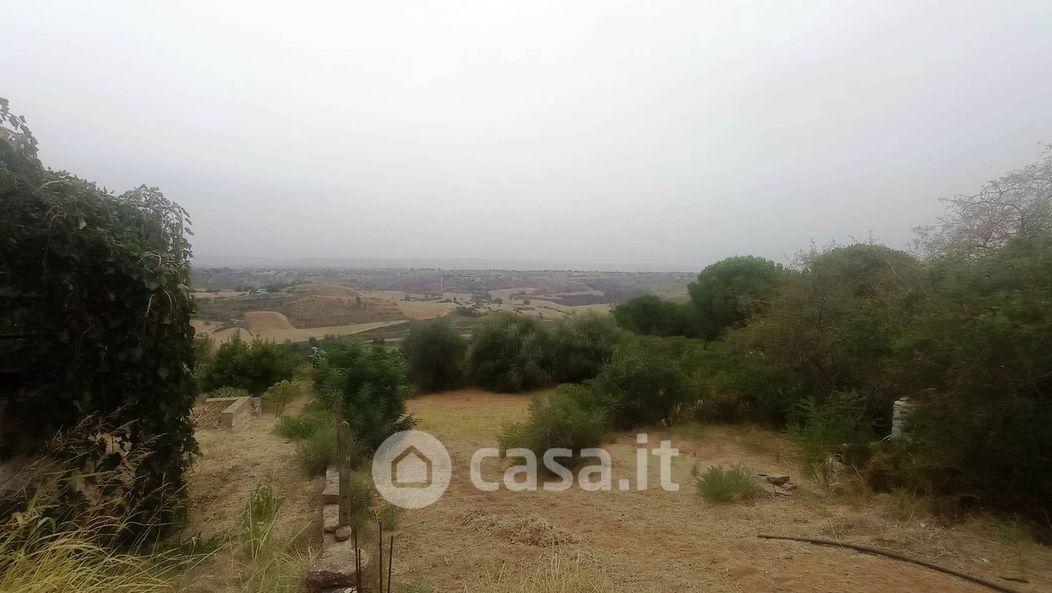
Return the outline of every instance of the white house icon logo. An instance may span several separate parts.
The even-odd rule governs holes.
[[[418,449],[411,445],[393,460],[392,475],[392,484],[396,487],[428,488],[433,482],[433,462]]]
[[[373,457],[372,472],[375,486],[380,494],[389,502],[402,508],[413,509],[425,507],[437,501],[448,487],[452,473],[452,463],[448,452],[438,439],[426,432],[411,430],[396,433],[383,442]]]

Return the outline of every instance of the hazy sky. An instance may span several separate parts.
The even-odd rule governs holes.
[[[0,91],[36,132],[44,162],[121,190],[143,183],[158,186],[192,213],[200,261],[230,256],[368,258],[468,257],[693,270],[729,254],[752,253],[783,261],[810,243],[870,237],[901,248],[911,239],[913,226],[931,222],[942,208],[936,198],[977,189],[984,181],[1036,160],[1052,137],[1052,1],[692,2],[545,1],[497,2],[130,2],[0,1]]]

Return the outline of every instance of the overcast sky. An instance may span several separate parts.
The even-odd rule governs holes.
[[[156,185],[191,212],[199,261],[244,256],[287,258],[484,258],[694,271],[726,255],[749,253],[784,261],[810,243],[872,238],[896,247],[906,247],[915,226],[932,222],[942,208],[937,198],[978,189],[988,179],[1037,160],[1052,137],[1052,5],[1049,0],[980,2],[634,2],[602,1],[438,2],[51,2],[4,2],[0,43],[0,92],[34,129],[44,162],[122,191],[141,183]]]

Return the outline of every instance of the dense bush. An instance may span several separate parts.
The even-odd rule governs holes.
[[[644,424],[673,421],[684,407],[696,400],[696,394],[686,374],[673,360],[667,356],[637,347],[627,347],[618,351],[610,362],[604,366],[595,379],[586,382],[587,391],[581,395],[587,409],[601,412],[615,429],[625,429]]]
[[[699,273],[696,281],[689,284],[688,289],[697,318],[696,327],[702,338],[713,339],[719,337],[726,329],[742,325],[752,315],[762,310],[767,304],[784,271],[781,266],[769,260],[752,256],[737,256],[722,260],[708,266]]]
[[[771,368],[731,332],[729,339],[710,342],[686,364],[691,365],[689,371],[699,390],[698,418],[705,421],[724,422],[756,422],[776,427],[784,426],[793,405],[805,397],[808,392],[792,375]]]
[[[118,196],[67,173],[46,169],[37,158],[36,142],[22,119],[11,115],[6,100],[0,99],[0,262],[0,364],[0,405],[5,409],[0,448],[7,454],[32,451],[61,428],[69,429],[87,415],[96,414],[125,425],[122,438],[129,447],[149,449],[136,469],[137,480],[127,495],[151,519],[150,525],[162,524],[172,517],[171,496],[181,491],[184,472],[196,447],[189,415],[195,398],[193,330],[189,323],[194,307],[190,292],[190,250],[187,212],[153,188],[142,186]],[[106,471],[105,464],[93,468],[89,474]],[[128,526],[143,527],[134,516]]]
[[[547,370],[550,353],[550,335],[536,318],[508,313],[492,313],[482,318],[475,327],[467,357],[467,372],[469,379],[482,387],[496,391],[519,392],[534,389],[547,383],[551,378]]]
[[[298,362],[295,356],[283,346],[270,342],[257,339],[250,343],[245,342],[236,333],[232,339],[222,344],[209,363],[205,366],[200,374],[199,383],[202,389],[211,390],[221,387],[237,387],[245,389],[254,395],[260,395],[272,385],[284,380],[291,380],[295,373]]]
[[[856,391],[866,404],[868,416],[878,430],[887,432],[892,401],[903,395],[887,370],[896,355],[895,344],[898,336],[914,320],[918,302],[924,291],[919,262],[907,254],[878,245],[856,244],[806,254],[802,258],[800,270],[786,275],[774,294],[765,314],[728,337],[728,342],[735,350],[746,368],[766,368],[769,380],[778,375],[785,394],[813,394],[820,402],[835,391]]]
[[[549,448],[567,448],[577,453],[584,448],[596,447],[601,443],[608,424],[607,420],[601,411],[586,407],[589,396],[588,387],[567,384],[560,386],[552,395],[535,397],[530,405],[528,420],[524,423],[514,424],[504,427],[499,441],[503,452],[510,448],[525,448],[534,451],[539,457]]]
[[[439,391],[455,387],[460,383],[463,375],[464,358],[467,344],[463,337],[456,331],[448,320],[442,318],[434,320],[414,322],[401,348],[406,359],[409,379],[418,389],[424,392]]]
[[[621,333],[609,317],[593,313],[586,313],[565,317],[556,321],[551,334],[551,353],[549,366],[552,379],[558,382],[578,382],[596,376],[604,364],[610,360],[622,339]]]
[[[911,465],[931,490],[939,494],[966,494],[984,504],[1018,508],[1038,517],[1047,516],[1052,498],[1052,374],[1052,284],[1048,283],[1052,262],[1052,236],[1040,235],[1016,238],[1001,249],[978,259],[946,259],[933,265],[931,286],[923,315],[900,342],[901,354],[896,370],[904,390],[915,402],[908,449]]]
[[[697,334],[696,323],[689,306],[664,300],[654,295],[644,295],[630,300],[614,308],[613,315],[619,326],[636,334],[660,336],[693,336]]]
[[[315,383],[318,398],[331,409],[342,408],[342,419],[349,423],[353,436],[364,449],[374,450],[392,433],[411,428],[414,420],[406,413],[405,396],[408,390],[405,363],[400,353],[387,351],[378,347],[367,348],[354,341],[342,341],[326,347],[316,358]]]

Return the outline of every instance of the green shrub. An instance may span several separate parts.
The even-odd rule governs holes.
[[[602,442],[608,423],[601,411],[586,409],[585,404],[589,390],[584,386],[568,384],[560,386],[551,396],[536,396],[530,404],[528,421],[504,427],[499,440],[502,453],[510,448],[524,448],[532,450],[540,457],[549,448],[568,448],[576,453],[585,448],[596,447]]]
[[[271,411],[281,417],[287,405],[305,393],[305,388],[309,388],[300,381],[292,382],[287,380],[283,380],[269,387],[261,396],[261,405],[265,411]]]
[[[306,439],[317,432],[333,425],[333,415],[319,400],[310,400],[297,416],[284,416],[278,419],[275,429],[276,433],[285,438],[298,441]]]
[[[330,409],[342,408],[342,419],[349,423],[354,438],[366,450],[375,450],[390,434],[411,428],[414,420],[406,411],[405,396],[408,390],[405,363],[400,353],[376,347],[367,348],[354,341],[340,341],[320,351],[316,359],[315,381],[317,396]]]
[[[334,463],[336,456],[336,430],[331,424],[314,431],[297,445],[296,454],[296,461],[308,476],[324,475],[327,468]]]
[[[494,391],[517,392],[532,390],[546,384],[550,379],[547,368],[550,351],[550,340],[547,332],[536,318],[502,312],[489,314],[481,319],[475,326],[467,357],[467,373],[470,379],[480,386]]]
[[[742,466],[731,467],[713,466],[704,471],[699,477],[697,483],[698,493],[705,502],[710,503],[723,504],[747,500],[757,497],[761,491],[754,478],[754,472]]]
[[[880,245],[856,244],[821,251],[813,250],[801,257],[799,271],[784,275],[763,315],[752,320],[748,325],[727,337],[747,368],[762,369],[768,377],[781,376],[775,382],[790,386],[792,394],[813,394],[820,402],[835,391],[854,391],[862,396],[868,419],[873,426],[889,426],[892,402],[903,393],[890,371],[896,356],[896,343],[915,319],[918,301],[925,292],[919,263],[913,256]]]
[[[297,416],[284,416],[278,419],[275,430],[277,434],[287,439],[299,441],[307,438],[324,428],[327,424],[331,424],[331,421],[327,421],[323,418],[315,416],[302,414]]]
[[[549,367],[552,379],[559,382],[578,382],[595,377],[604,364],[608,362],[623,339],[622,334],[609,316],[603,316],[596,313],[586,313],[564,317],[556,321],[551,334],[551,351]]]
[[[593,380],[586,382],[587,390],[581,394],[585,408],[602,413],[615,428],[620,430],[651,423],[672,422],[683,409],[696,400],[697,394],[686,375],[671,358],[633,346],[620,349]]]
[[[413,322],[408,335],[402,344],[401,349],[406,359],[409,379],[422,392],[431,392],[453,388],[459,384],[462,378],[465,352],[467,347],[466,341],[453,327],[447,319],[442,318],[434,320]]]
[[[1052,510],[1052,348],[1052,285],[1048,280],[1052,264],[1052,236],[1039,235],[1011,240],[1008,245],[979,259],[946,259],[933,266],[931,295],[920,320],[900,343],[899,379],[915,406],[907,428],[910,438],[902,449],[930,494],[956,497],[962,494],[986,507],[1000,507],[1021,511],[1045,523]]]
[[[755,422],[783,428],[794,404],[802,399],[806,391],[790,374],[771,369],[740,340],[738,330],[730,330],[724,340],[708,342],[706,348],[693,359],[692,377],[700,390],[700,401],[696,412],[700,420],[712,422]]]
[[[807,476],[826,488],[830,485],[830,464],[835,453],[840,453],[845,463],[857,468],[868,462],[868,447],[866,443],[871,435],[865,413],[865,401],[855,392],[837,392],[830,395],[827,401],[820,404],[812,397],[805,398],[796,404],[793,412],[794,420],[788,429],[802,466]]]
[[[220,387],[237,387],[245,389],[254,395],[260,395],[269,387],[283,380],[292,380],[298,363],[291,351],[279,345],[258,339],[248,344],[236,334],[233,338],[221,345],[210,362],[206,365],[200,374],[200,383],[203,389],[210,390]]]

